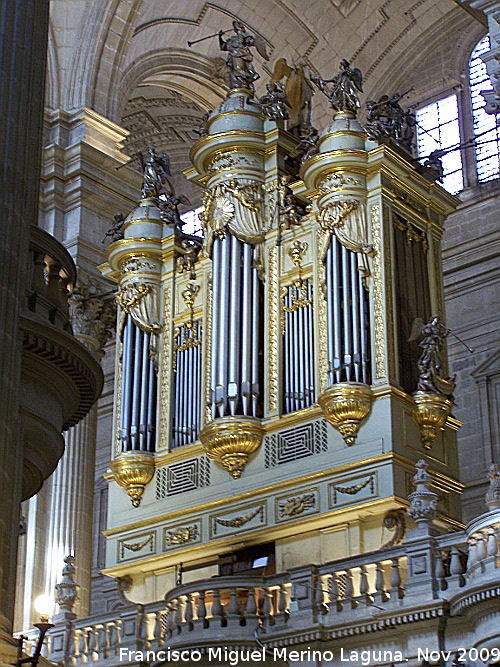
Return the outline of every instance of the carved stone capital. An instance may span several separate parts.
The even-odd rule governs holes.
[[[80,270],[77,284],[69,300],[69,309],[74,335],[90,349],[99,359],[104,355],[103,347],[111,337],[116,327],[116,301],[98,281]]]

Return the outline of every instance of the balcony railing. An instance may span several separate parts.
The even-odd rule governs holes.
[[[403,545],[330,562],[320,566],[311,565],[294,568],[281,574],[266,577],[250,576],[215,577],[178,586],[167,593],[165,602],[127,607],[119,614],[77,620],[64,628],[56,627],[52,633],[52,660],[74,665],[105,660],[109,664],[119,661],[120,649],[135,651],[156,651],[164,647],[208,647],[219,641],[255,644],[256,639],[270,645],[300,628],[301,635],[315,637],[322,630],[329,629],[330,637],[357,634],[356,623],[373,631],[398,622],[397,614],[405,616],[405,622],[413,622],[440,615],[444,605],[459,610],[465,599],[474,605],[474,590],[478,587],[498,586],[498,574],[500,570],[500,520],[498,513],[490,512],[486,522],[477,524],[469,534],[461,532],[435,538],[427,537],[410,540]],[[426,572],[416,572],[410,560],[423,557],[430,566]]]

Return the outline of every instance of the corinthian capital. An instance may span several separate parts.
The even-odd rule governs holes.
[[[96,279],[79,269],[77,284],[69,300],[69,309],[74,335],[91,349],[99,359],[104,355],[103,349],[107,341],[111,338],[116,327],[116,303],[112,292]]]

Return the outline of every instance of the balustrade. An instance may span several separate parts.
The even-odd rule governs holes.
[[[215,577],[178,586],[166,595],[165,601],[126,610],[115,618],[105,617],[76,620],[71,630],[69,648],[66,652],[71,665],[100,661],[119,655],[120,648],[146,651],[172,645],[188,645],[192,641],[209,640],[217,629],[224,628],[224,637],[252,639],[256,630],[263,625],[268,633],[278,633],[297,616],[302,627],[314,627],[322,616],[321,625],[344,625],[352,617],[353,622],[363,616],[368,608],[381,611],[398,606],[410,612],[415,601],[410,594],[415,584],[408,577],[408,558],[406,544],[395,547],[335,561],[319,566],[298,567],[284,573],[267,577]],[[483,524],[467,536],[457,533],[429,539],[428,545],[434,554],[434,571],[429,579],[429,599],[450,599],[467,591],[483,573],[499,567],[499,521]],[[52,652],[51,660],[61,660],[61,652]],[[127,635],[123,634],[122,628],[127,626]]]

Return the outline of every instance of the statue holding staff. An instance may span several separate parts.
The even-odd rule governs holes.
[[[253,82],[259,78],[259,74],[255,70],[253,66],[253,56],[251,51],[251,47],[255,46],[260,54],[267,60],[269,59],[265,48],[265,43],[260,39],[246,32],[244,24],[238,20],[232,21],[235,34],[223,40],[224,31],[219,31],[219,44],[222,51],[228,51],[228,56],[226,60],[228,83],[230,89],[236,89],[240,88],[249,90],[253,95],[254,91]]]

